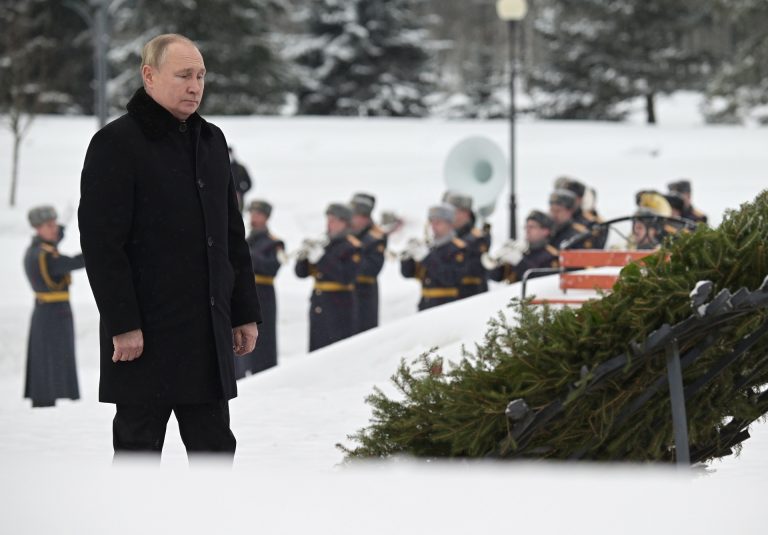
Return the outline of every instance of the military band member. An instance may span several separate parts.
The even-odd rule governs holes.
[[[295,268],[296,275],[301,278],[313,277],[315,281],[310,301],[310,335],[309,350],[313,351],[355,334],[357,310],[355,290],[355,283],[361,261],[361,242],[351,234],[352,209],[346,205],[333,203],[326,209],[327,227],[327,244],[306,240],[299,254]]]
[[[559,264],[559,251],[553,246],[549,242],[554,223],[548,215],[538,210],[533,210],[526,219],[525,232],[527,247],[523,251],[514,246],[516,242],[505,244],[497,255],[497,260],[491,259],[487,254],[483,256],[484,265],[489,271],[490,280],[512,283],[521,281],[528,270],[534,268],[557,268]],[[529,279],[548,274],[546,272],[530,274]]]
[[[54,207],[42,206],[29,210],[28,219],[36,233],[24,257],[25,272],[35,294],[35,304],[31,321],[28,344],[25,390],[24,397],[31,399],[33,407],[51,407],[60,398],[79,400],[79,388],[76,370],[74,329],[68,289],[71,282],[70,272],[84,267],[84,261],[81,254],[71,257],[60,254],[56,246],[63,237],[63,228],[57,224],[57,215]]]
[[[463,278],[460,285],[460,298],[470,297],[488,291],[487,273],[481,262],[481,256],[489,250],[491,239],[489,233],[475,227],[476,220],[472,208],[472,197],[464,194],[449,191],[444,197],[445,202],[453,206],[455,210],[454,228],[457,237],[465,243],[466,259],[466,269],[467,273]]]
[[[404,277],[420,279],[422,287],[422,295],[417,309],[424,310],[460,299],[460,283],[467,274],[466,261],[466,245],[461,239],[457,238],[453,226],[456,211],[451,204],[443,204],[429,209],[428,216],[433,235],[433,241],[429,246],[416,240],[411,240],[403,255],[401,262],[401,272]]]
[[[594,237],[591,241],[591,247],[598,248],[603,248],[607,239],[607,229],[592,228],[596,225],[602,222],[593,206],[586,210],[583,203],[588,191],[586,185],[576,179],[566,177],[563,183],[563,188],[572,192],[576,197],[576,208],[573,215],[573,221],[584,226],[585,228],[594,230]],[[589,195],[594,195],[591,191]]]
[[[248,208],[250,218],[251,230],[246,239],[250,252],[256,287],[263,319],[254,351],[247,355],[234,358],[236,379],[259,372],[277,365],[277,339],[276,335],[277,313],[276,296],[274,286],[274,279],[281,265],[281,259],[284,249],[284,243],[269,232],[268,223],[272,210],[272,205],[263,200],[253,200]]]
[[[549,243],[558,250],[564,242],[578,235],[586,233],[589,229],[582,223],[575,222],[573,218],[576,211],[577,203],[577,199],[575,194],[569,190],[565,189],[557,189],[550,195],[549,202],[549,215],[553,222],[553,228]],[[591,249],[594,245],[594,236],[589,236],[584,239],[580,239],[569,248],[575,249]]]
[[[387,245],[387,235],[373,223],[371,216],[375,203],[375,197],[365,193],[356,193],[351,202],[352,212],[351,227],[355,236],[361,243],[361,259],[359,271],[356,280],[357,316],[356,332],[361,332],[378,326],[379,320],[379,292],[377,278],[384,264],[384,256]]]
[[[681,196],[684,202],[683,209],[681,215],[684,218],[697,222],[707,223],[707,216],[693,206],[691,198],[692,194],[691,181],[684,179],[667,184],[670,193],[675,193]]]

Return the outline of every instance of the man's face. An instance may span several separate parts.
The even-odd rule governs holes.
[[[434,218],[429,220],[431,227],[432,231],[435,239],[439,239],[449,234],[453,229],[453,225],[449,222],[442,219],[436,219]]]
[[[526,241],[529,243],[538,243],[547,240],[550,235],[550,231],[548,228],[541,225],[534,220],[528,220],[525,227]]]
[[[349,227],[346,221],[335,216],[330,214],[325,217],[327,217],[327,231],[329,236],[333,236],[345,231]]]
[[[268,219],[266,215],[259,211],[254,210],[250,212],[250,218],[251,228],[255,230],[262,230],[266,228]]]
[[[57,243],[59,236],[59,228],[56,220],[49,220],[44,223],[36,228],[38,235],[45,241],[53,243]]]
[[[471,221],[471,216],[469,211],[462,209],[456,209],[454,217],[454,228],[458,229],[464,226]]]
[[[145,65],[142,70],[142,77],[148,94],[159,104],[180,120],[185,120],[199,108],[202,99],[204,87],[204,78],[206,71],[202,56],[195,46],[183,42],[174,42],[167,47],[164,60],[157,68]]]
[[[353,214],[351,221],[351,226],[354,232],[358,232],[364,229],[370,224],[371,220],[369,217],[363,215],[357,214]]]
[[[571,220],[573,213],[574,212],[559,204],[551,203],[549,210],[551,219],[552,218],[556,225],[562,225],[566,223]]]

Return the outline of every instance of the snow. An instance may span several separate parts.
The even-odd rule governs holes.
[[[482,338],[487,321],[521,292],[518,286],[493,285],[490,293],[416,315],[419,283],[401,278],[397,262],[388,261],[380,278],[383,327],[306,355],[308,299],[312,282],[294,277],[292,263],[283,267],[277,278],[280,366],[240,382],[240,396],[231,403],[233,429],[239,441],[233,470],[204,466],[187,472],[185,455],[172,418],[161,468],[143,464],[111,468],[111,405],[98,404],[98,315],[83,271],[74,273],[72,291],[82,400],[75,402],[61,401],[55,409],[32,409],[22,397],[27,329],[33,300],[20,264],[31,234],[25,221],[28,207],[51,202],[65,218],[77,208],[80,166],[96,121],[90,118],[40,117],[23,145],[17,208],[0,207],[0,474],[0,532],[130,533],[151,524],[151,531],[293,533],[309,528],[319,532],[356,533],[426,532],[465,533],[508,527],[555,533],[571,531],[642,533],[675,529],[708,534],[732,529],[755,534],[764,524],[757,501],[765,492],[768,473],[768,426],[756,423],[741,455],[684,473],[658,467],[543,464],[428,463],[400,460],[341,469],[342,454],[334,446],[368,422],[370,411],[364,400],[375,384],[391,392],[389,381],[401,358],[411,360],[432,347],[451,360]],[[423,237],[426,208],[441,199],[443,162],[450,148],[466,137],[482,134],[506,148],[509,128],[507,121],[476,121],[232,117],[211,119],[222,128],[257,183],[249,198],[264,197],[274,204],[271,232],[286,240],[288,251],[323,231],[323,211],[328,202],[348,200],[356,190],[377,195],[377,213],[394,209],[407,224],[391,241],[390,248],[399,252],[409,237]],[[578,177],[598,190],[598,209],[606,219],[631,212],[636,190],[648,188],[664,189],[667,182],[684,176],[693,179],[694,202],[717,225],[725,210],[750,200],[766,185],[768,131],[752,128],[702,126],[693,113],[683,113],[665,125],[663,110],[660,125],[520,121],[517,128],[517,173],[518,229],[529,209],[544,208],[554,178],[564,173]],[[505,188],[490,219],[496,250],[506,238],[508,193]],[[11,138],[6,130],[0,131],[0,192],[8,192]],[[79,249],[76,224],[72,217],[61,251],[72,253]],[[533,281],[529,293],[553,292],[557,281],[544,278]],[[694,107],[693,98],[682,95],[668,105]]]

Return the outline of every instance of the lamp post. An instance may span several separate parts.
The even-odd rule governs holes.
[[[96,0],[89,4],[84,1],[65,0],[64,5],[77,13],[85,22],[90,29],[93,37],[94,54],[93,58],[95,82],[94,87],[94,109],[100,128],[106,124],[108,112],[107,107],[106,87],[107,75],[107,62],[106,57],[108,36],[107,29],[107,0]],[[95,8],[95,14],[90,8]]]
[[[510,215],[510,239],[517,240],[516,209],[516,191],[515,184],[516,180],[515,135],[515,118],[516,114],[515,99],[515,81],[517,56],[517,23],[524,18],[527,12],[527,0],[497,0],[496,7],[498,16],[501,20],[506,21],[508,26],[510,74],[510,197],[509,201]]]

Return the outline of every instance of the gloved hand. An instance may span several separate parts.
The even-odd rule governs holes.
[[[307,256],[306,256],[310,263],[315,264],[322,258],[325,253],[325,249],[321,243],[317,242],[313,242],[308,245],[307,250]]]
[[[405,249],[403,254],[405,258],[411,258],[418,262],[424,259],[429,253],[429,249],[427,245],[422,241],[415,238],[411,238],[408,242]]]
[[[492,270],[499,266],[499,261],[493,258],[486,252],[481,255],[481,263],[486,270]]]
[[[513,241],[511,240],[504,243],[497,253],[497,259],[504,264],[517,265],[522,259],[525,252],[528,248],[528,244],[523,241]]]

